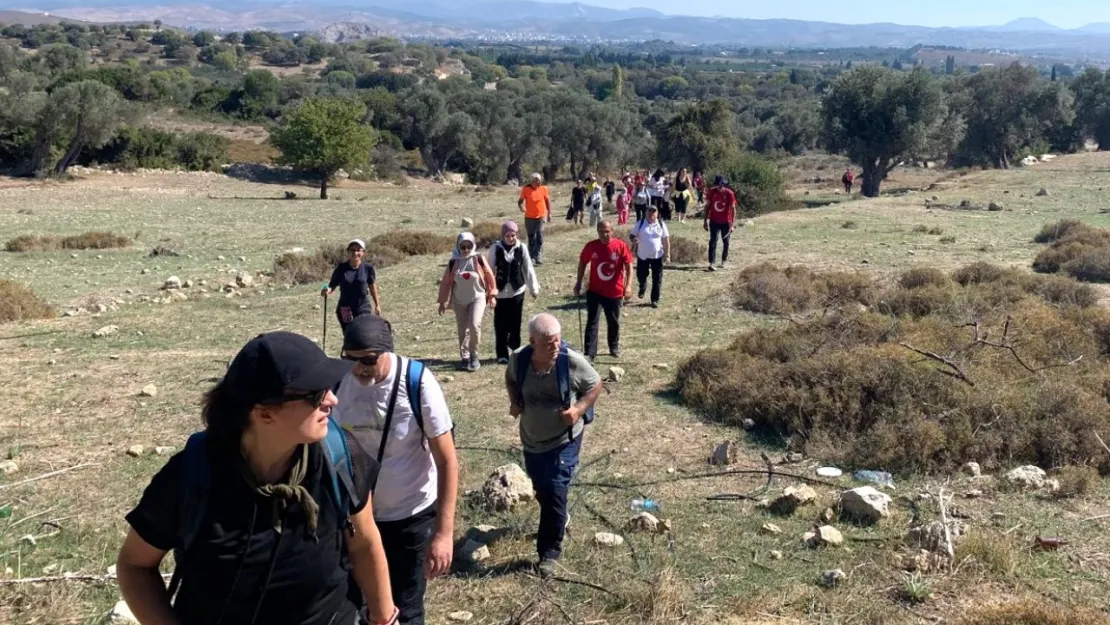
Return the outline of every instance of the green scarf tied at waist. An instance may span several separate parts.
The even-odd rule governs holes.
[[[245,458],[241,465],[243,477],[256,493],[272,500],[272,524],[276,532],[282,533],[282,518],[290,502],[297,502],[305,513],[307,529],[315,541],[319,515],[319,506],[308,491],[302,485],[307,473],[309,462],[309,449],[307,445],[300,445],[298,457],[291,469],[287,483],[259,485]]]

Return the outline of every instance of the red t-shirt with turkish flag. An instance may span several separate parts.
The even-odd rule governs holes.
[[[731,189],[727,187],[722,186],[710,188],[707,194],[706,203],[709,222],[717,224],[730,224],[734,222],[736,201],[735,195]]]
[[[633,260],[629,247],[622,240],[612,237],[606,245],[597,240],[590,241],[583,249],[580,258],[580,262],[589,264],[589,283],[588,290],[596,294],[610,299],[623,297],[625,288],[624,279],[624,271],[626,266],[631,264]]]

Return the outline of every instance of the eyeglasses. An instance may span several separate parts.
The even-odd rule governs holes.
[[[347,361],[356,362],[362,365],[368,366],[372,366],[376,365],[381,354],[375,354],[359,357],[343,354],[342,358]]]
[[[319,408],[330,391],[330,389],[323,389],[323,390],[286,394],[263,403],[271,405],[277,405],[297,401],[306,401],[315,408]]]

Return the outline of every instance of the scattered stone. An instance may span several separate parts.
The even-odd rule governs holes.
[[[470,528],[464,536],[466,540],[488,545],[497,541],[510,534],[510,528],[501,528],[490,525],[479,525]]]
[[[109,308],[104,304],[98,304],[95,306],[97,313],[102,314],[108,312]]]
[[[192,288],[195,284],[195,282],[191,279],[186,279],[183,284],[183,288]]]
[[[76,253],[71,253],[71,258],[75,259],[79,258],[79,255]]]
[[[117,334],[119,330],[118,326],[112,325],[108,325],[100,328],[93,332],[93,338],[103,338]]]
[[[519,502],[534,500],[534,493],[531,481],[521,467],[516,464],[507,464],[496,469],[487,479],[482,488],[482,498],[489,507],[496,511],[505,511],[510,509]]]
[[[899,568],[909,572],[920,572],[924,573],[931,570],[936,559],[933,553],[925,549],[921,549],[914,553],[899,555]]]
[[[988,211],[994,212],[998,212],[1003,210],[1003,206],[999,203],[991,201],[988,205]]]
[[[746,227],[752,227],[755,225],[754,220],[750,219],[748,219],[743,222],[743,226]]]
[[[63,312],[63,317],[73,317],[77,315],[77,312],[73,310],[68,310]]]
[[[836,518],[836,512],[831,508],[826,507],[819,516],[819,518],[823,523],[827,524],[833,522]]]
[[[321,310],[321,305],[317,304],[312,308],[315,310]]]
[[[173,291],[167,299],[166,301],[172,301],[181,302],[186,301],[190,298],[184,292],[178,291]]]
[[[146,275],[150,273],[150,270],[146,268],[145,268],[140,271],[141,276],[142,275]]]
[[[127,455],[134,457],[138,457],[143,455],[145,451],[144,447],[141,445],[133,445],[127,449]]]
[[[219,255],[215,258],[219,261],[223,261],[226,260],[224,256],[223,255]]]
[[[651,533],[659,533],[660,525],[660,521],[653,515],[645,511],[638,514],[629,519],[626,526],[629,531],[633,531]]]
[[[804,458],[803,454],[798,452],[789,452],[783,457],[782,464],[793,464],[802,462]]]
[[[812,548],[816,548],[824,546],[829,547],[834,547],[841,546],[844,541],[842,533],[834,527],[829,525],[815,527],[812,531],[804,533],[803,540],[807,547]]]
[[[1038,197],[1042,197],[1049,196],[1049,192],[1046,188],[1042,188],[1037,192],[1036,196]]]
[[[622,367],[616,366],[610,367],[608,372],[607,379],[612,382],[618,382],[622,379],[626,372]]]
[[[162,246],[157,246],[151,250],[147,257],[155,257],[162,256],[177,257],[180,255],[172,249]]]
[[[460,622],[467,622],[473,619],[474,615],[468,611],[457,611],[448,614],[448,619],[453,621]]]
[[[240,288],[247,288],[252,286],[254,281],[253,277],[249,273],[245,272],[238,272],[235,279],[235,284]]]
[[[831,588],[835,587],[847,579],[847,576],[842,569],[834,569],[822,571],[820,578],[821,585],[827,588]]]
[[[241,262],[247,262],[247,258],[244,256],[239,256],[238,259]]]
[[[843,514],[864,522],[873,524],[889,516],[889,507],[892,502],[890,496],[877,490],[869,485],[848,490],[841,494],[840,501],[840,507]]]
[[[976,462],[969,462],[965,464],[964,463],[963,468],[965,472],[972,477],[981,477],[982,474],[980,464]]]
[[[59,567],[59,563],[53,563],[43,567],[42,572],[45,575],[53,575],[58,571]]]
[[[488,546],[477,541],[471,540],[467,540],[460,548],[460,558],[471,563],[478,563],[488,559],[492,556]]]
[[[171,446],[157,446],[154,451],[156,455],[167,455],[171,454],[175,452],[175,448]]]
[[[20,543],[33,547],[37,546],[37,539],[32,535],[29,534],[22,537],[21,536]]]
[[[451,375],[444,375],[439,378],[440,381],[446,383],[453,382],[455,378]]]
[[[124,600],[119,600],[107,615],[107,620],[109,625],[138,625],[139,621],[134,615]]]
[[[653,369],[654,368],[658,370],[668,370],[670,367],[670,365],[666,363],[657,363],[653,365]]]
[[[742,420],[741,425],[742,429],[746,431],[750,431],[755,428],[756,424],[754,420],[750,418],[746,418]]]
[[[167,290],[178,289],[182,287],[182,281],[179,277],[175,276],[171,276],[165,280],[162,289]]]
[[[812,488],[807,485],[793,486],[785,488],[783,493],[769,504],[769,509],[776,514],[785,515],[793,514],[799,506],[811,504],[816,500],[817,494]]]
[[[472,227],[474,223],[471,218],[463,217],[459,225],[463,228],[467,228]]]
[[[940,520],[912,528],[906,533],[905,541],[908,545],[915,546],[931,552],[942,552],[945,548],[944,526]],[[948,523],[948,528],[954,544],[967,532],[967,526],[958,520],[950,519]]]
[[[13,460],[8,460],[0,461],[0,474],[9,475],[13,474],[18,472],[19,468],[17,463]]]
[[[595,534],[594,541],[598,546],[614,548],[624,544],[624,538],[621,536],[616,534],[604,532],[599,532]]]
[[[772,523],[764,523],[761,528],[761,532],[770,535],[778,535],[782,533],[782,530],[776,525]]]
[[[980,490],[971,490],[965,493],[964,497],[968,499],[975,499],[981,497],[984,493]]]
[[[1045,471],[1034,465],[1028,465],[1013,469],[1004,476],[1004,481],[1013,486],[1026,490],[1034,490],[1044,488],[1046,475]]]
[[[714,450],[710,459],[710,464],[720,466],[731,465],[737,462],[738,458],[738,445],[733,441],[727,440],[718,444]]]
[[[114,565],[109,565],[106,569],[107,574],[111,576],[116,576],[117,574],[117,565],[113,564]]]
[[[144,397],[157,397],[158,391],[157,386],[153,384],[148,384],[140,390],[139,396]]]
[[[781,551],[775,550],[771,550],[770,555],[771,559],[776,560],[783,560],[784,555]]]

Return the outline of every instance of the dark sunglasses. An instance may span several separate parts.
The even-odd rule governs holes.
[[[272,405],[278,405],[295,401],[306,401],[315,408],[319,408],[327,396],[331,389],[326,389],[322,390],[287,394],[277,398],[262,403]]]
[[[376,365],[381,354],[375,354],[359,357],[354,357],[343,353],[342,359],[353,362],[356,362],[362,365],[368,366],[372,366]]]

